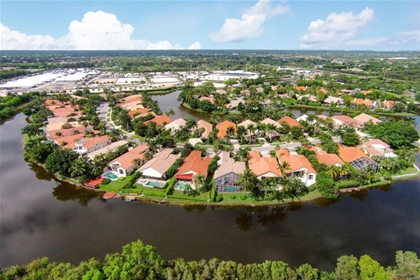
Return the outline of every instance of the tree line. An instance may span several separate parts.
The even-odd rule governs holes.
[[[242,264],[230,260],[226,261],[214,258],[209,260],[187,261],[181,258],[166,261],[152,246],[144,244],[140,241],[136,241],[122,247],[122,253],[107,254],[103,262],[92,258],[77,265],[61,262],[51,262],[46,256],[21,266],[17,265],[1,269],[0,274],[0,279],[129,279],[257,279],[301,279],[310,280],[321,279],[325,280],[334,279],[405,279],[413,277],[420,277],[420,260],[415,252],[405,251],[397,251],[395,257],[395,265],[385,267],[368,255],[363,255],[359,258],[346,255],[339,257],[333,271],[325,271],[306,263],[294,268],[281,261],[265,261],[261,263]]]

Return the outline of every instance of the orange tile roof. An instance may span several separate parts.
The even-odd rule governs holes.
[[[215,102],[215,98],[213,97],[206,97],[204,96],[202,97],[198,100],[204,101],[205,100],[211,102],[213,105]]]
[[[281,148],[276,150],[276,153],[280,163],[287,162],[290,166],[287,170],[286,168],[286,173],[291,173],[304,168],[306,174],[312,173],[316,174],[316,172],[309,161],[305,156],[301,155],[290,155],[289,151],[286,149]]]
[[[356,121],[352,118],[345,115],[336,115],[338,116],[333,116],[332,118],[340,121],[344,123],[345,124],[351,125],[352,124],[356,123]]]
[[[140,116],[147,113],[150,110],[146,108],[140,108],[135,110],[131,110],[128,112],[129,116],[133,119],[135,116]]]
[[[192,151],[185,159],[183,163],[179,168],[177,174],[176,172],[175,176],[190,173],[196,173],[196,175],[194,176],[200,175],[207,176],[208,166],[212,160],[212,158],[206,156],[206,157],[201,158],[201,151]]]
[[[69,102],[65,102],[53,99],[48,99],[44,101],[44,105],[47,106],[54,106],[67,105],[68,103]]]
[[[95,145],[96,144],[100,143],[104,141],[109,141],[109,143],[111,143],[110,138],[106,135],[102,136],[98,136],[87,138],[83,138],[80,140],[84,140],[87,142],[82,146],[87,149],[88,149]]]
[[[160,115],[148,121],[144,122],[145,125],[147,125],[152,122],[154,122],[158,125],[162,125],[171,123],[172,121],[172,120],[169,116],[165,115]]]
[[[307,89],[307,87],[305,86],[295,86],[294,88],[299,91],[306,91]]]
[[[339,145],[339,150],[338,152],[340,157],[346,162],[351,162],[357,159],[364,157],[368,157],[364,152],[354,147],[350,147],[342,145]]]
[[[53,112],[54,116],[59,117],[66,117],[69,115],[74,113],[77,116],[81,115],[81,112],[79,111],[75,111],[73,107],[70,105],[66,105],[62,108],[59,107],[63,105],[53,105],[49,106],[46,106],[49,110]]]
[[[256,151],[249,151],[248,154],[248,161],[250,170],[258,177],[270,172],[280,177],[284,177],[280,169],[277,161],[276,158],[272,157],[261,157],[260,153]]]
[[[281,124],[283,122],[285,122],[291,127],[300,125],[300,123],[296,120],[288,116],[286,116],[282,118],[277,121],[277,122]]]
[[[358,121],[363,124],[371,120],[375,124],[382,122],[382,121],[376,118],[364,113],[362,113],[357,116],[353,118],[357,121]]]
[[[144,156],[144,152],[147,151],[148,147],[147,145],[140,145],[115,159],[110,162],[111,163],[119,162],[120,163],[120,167],[126,170],[134,165],[133,161],[138,158],[142,160]]]
[[[141,103],[142,101],[142,97],[139,95],[134,95],[130,96],[124,97],[124,102],[117,104],[117,106],[122,106],[126,105],[130,103]]]
[[[87,129],[83,126],[81,125],[68,129],[62,129],[47,131],[48,134],[51,139],[56,139],[67,136],[80,134],[85,132],[86,130]],[[80,133],[74,133],[74,131],[78,131]],[[59,135],[56,134],[59,133]]]
[[[217,130],[218,128],[217,138],[220,139],[224,138],[226,135],[227,130],[229,127],[233,127],[234,129],[234,133],[236,136],[236,127],[235,123],[229,121],[225,121],[216,125]]]
[[[389,101],[383,101],[383,106],[388,107],[390,109],[391,109],[395,106],[394,105],[395,102],[391,100],[387,100]]]

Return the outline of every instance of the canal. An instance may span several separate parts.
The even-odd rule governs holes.
[[[154,246],[167,259],[181,257],[187,260],[209,259],[213,257],[245,263],[281,260],[295,267],[305,262],[322,269],[332,270],[338,257],[345,254],[359,256],[367,253],[385,265],[392,265],[396,250],[411,250],[420,253],[420,179],[396,182],[381,188],[349,194],[336,201],[318,200],[309,202],[257,208],[186,207],[171,205],[157,205],[140,202],[125,202],[119,199],[103,201],[97,193],[58,182],[38,167],[27,163],[22,159],[22,140],[21,129],[26,125],[24,115],[20,114],[0,126],[0,267],[18,264],[25,264],[36,258],[47,256],[52,261],[78,262],[94,257],[102,260],[106,254],[120,251],[122,246],[137,239]]]

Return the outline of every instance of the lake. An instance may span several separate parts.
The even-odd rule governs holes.
[[[24,115],[20,114],[0,126],[0,267],[23,264],[46,255],[52,261],[63,261],[75,263],[94,257],[102,260],[107,253],[119,252],[122,246],[137,239],[154,246],[167,259],[181,257],[187,260],[216,257],[226,260],[230,259],[241,263],[260,262],[267,260],[281,260],[294,267],[306,262],[321,269],[332,270],[338,257],[345,254],[352,254],[359,257],[363,254],[369,254],[386,266],[392,264],[396,250],[411,250],[420,253],[420,179],[396,182],[384,187],[345,195],[339,201],[318,200],[309,202],[257,208],[229,208],[164,205],[157,205],[140,202],[125,202],[119,199],[105,201],[95,192],[77,188],[56,181],[39,167],[28,164],[22,158],[22,136],[19,131],[26,125]]]

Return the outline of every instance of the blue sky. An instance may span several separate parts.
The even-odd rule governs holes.
[[[299,49],[381,50],[420,50],[420,1],[276,1],[272,0],[248,1],[81,1],[15,1],[1,1],[1,49],[180,49],[278,49],[282,50]]]

